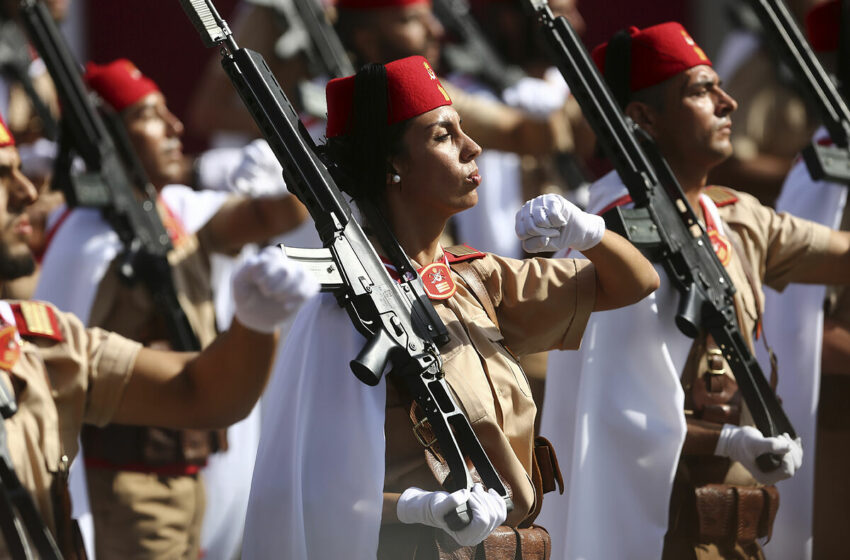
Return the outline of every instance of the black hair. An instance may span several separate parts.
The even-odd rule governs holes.
[[[367,64],[356,74],[352,108],[350,114],[348,132],[328,139],[320,151],[341,189],[357,200],[367,198],[379,203],[385,191],[387,174],[395,172],[390,163],[390,158],[404,153],[402,138],[410,120],[391,125],[387,125],[388,105],[386,68],[379,64]]]

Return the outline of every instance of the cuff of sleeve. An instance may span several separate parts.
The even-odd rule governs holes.
[[[120,402],[134,366],[137,355],[142,347],[140,343],[132,341],[114,333],[108,333],[102,347],[101,353],[91,365],[93,380],[91,384],[89,403],[86,416],[86,422],[99,426],[107,425],[114,416]]]
[[[595,304],[596,294],[596,275],[595,268],[590,261],[576,258],[573,262],[576,268],[575,284],[576,288],[575,295],[576,299],[574,316],[560,344],[560,349],[569,350],[579,350],[586,327]]]

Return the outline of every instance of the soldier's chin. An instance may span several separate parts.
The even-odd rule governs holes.
[[[14,254],[10,253],[8,248],[0,246],[0,280],[9,281],[28,276],[34,273],[35,269],[35,261],[31,253],[27,249],[27,253]]]

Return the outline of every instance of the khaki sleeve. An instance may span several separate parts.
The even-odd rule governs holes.
[[[519,260],[489,255],[484,259],[474,261],[487,280],[487,288],[494,297],[501,331],[506,343],[515,353],[520,355],[556,349],[565,350],[579,348],[596,296],[596,278],[595,269],[589,261],[582,259],[554,259],[536,258]]]
[[[88,423],[101,426],[110,422],[120,402],[142,345],[119,335],[96,328],[92,328],[87,331],[89,338],[89,399],[84,419]]]
[[[772,209],[761,205],[756,202],[757,206],[755,223],[766,224],[765,232],[766,240],[766,256],[764,264],[764,284],[781,291],[790,283],[796,281],[800,273],[808,269],[813,258],[825,254],[829,246],[830,228],[814,222],[793,216],[787,213],[777,213]]]
[[[97,328],[86,328],[78,318],[72,314],[59,311],[53,305],[37,302],[49,308],[55,319],[61,339],[30,337],[30,341],[38,347],[38,352],[49,378],[51,390],[64,431],[72,435],[75,441],[82,423],[105,424],[110,421],[121,399],[141,345],[119,335]]]

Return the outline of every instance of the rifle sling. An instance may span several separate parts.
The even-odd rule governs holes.
[[[761,309],[761,299],[753,277],[750,266],[750,262],[741,246],[731,234],[728,238],[735,252],[741,260],[743,269],[754,298],[756,311],[757,329],[761,331],[761,338],[770,360],[771,369],[769,382],[774,391],[777,386],[778,380],[778,360],[772,348],[767,341],[766,333],[762,327],[764,324]],[[731,232],[731,228],[724,223],[727,229]]]
[[[498,319],[493,301],[489,293],[486,289],[483,279],[480,273],[470,261],[463,261],[450,264],[451,269],[463,279],[474,296],[482,306],[490,319],[498,330],[499,326]]]

